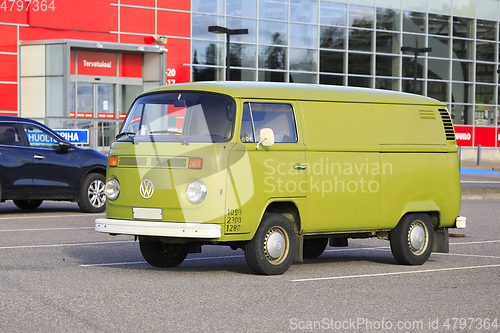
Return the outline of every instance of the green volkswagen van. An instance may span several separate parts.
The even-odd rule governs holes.
[[[234,249],[243,248],[248,266],[258,274],[283,274],[294,261],[320,256],[327,246],[347,246],[349,238],[376,237],[389,240],[393,256],[400,264],[417,265],[425,263],[432,252],[448,252],[448,228],[464,228],[466,219],[459,216],[461,188],[459,178],[458,150],[450,115],[443,104],[433,99],[405,93],[359,88],[298,84],[243,82],[208,82],[170,85],[147,91],[136,98],[109,153],[106,182],[106,218],[95,220],[95,231],[113,234],[135,235],[145,261],[156,267],[172,267],[181,264],[189,253],[201,252],[202,245],[226,245]]]

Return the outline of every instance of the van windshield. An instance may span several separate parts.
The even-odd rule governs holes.
[[[220,142],[229,141],[233,134],[236,105],[233,99],[224,95],[189,92],[169,92],[167,93],[157,93],[141,97],[136,100],[128,114],[121,131],[125,135],[119,136],[118,140],[125,140],[135,134],[134,140],[141,140],[141,138],[154,141],[208,142]]]

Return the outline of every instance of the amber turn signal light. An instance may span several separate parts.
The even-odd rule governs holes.
[[[118,156],[111,156],[109,157],[108,158],[108,166],[111,167],[117,167],[118,163]]]
[[[203,163],[203,159],[201,158],[190,158],[189,161],[188,168],[191,169],[202,169]]]

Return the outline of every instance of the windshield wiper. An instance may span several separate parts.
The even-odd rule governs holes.
[[[118,134],[117,134],[115,138],[117,140],[123,136],[125,135],[127,136],[134,141],[134,138],[131,136],[137,134],[133,132],[122,132]]]
[[[160,133],[164,133],[173,135],[173,136],[177,141],[181,142],[182,145],[188,145],[190,144],[186,141],[185,140],[183,141],[176,137],[181,133],[179,133],[174,131],[168,130],[154,130],[156,131],[151,131],[150,134]]]

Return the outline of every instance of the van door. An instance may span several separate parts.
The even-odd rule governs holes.
[[[337,231],[344,232],[363,230],[373,230],[378,227],[380,216],[381,185],[381,174],[389,171],[390,165],[385,169],[380,164],[379,148],[375,118],[371,104],[359,103],[313,102],[299,102],[303,117],[306,148],[306,157],[308,172],[307,217],[302,225],[304,233]]]
[[[228,216],[226,220],[226,234],[231,233],[234,228],[236,233],[248,233],[256,228],[262,213],[268,201],[293,201],[306,196],[307,190],[304,142],[299,136],[299,130],[296,119],[296,105],[294,101],[283,102],[256,100],[246,100],[241,103],[242,113],[239,142],[231,151],[228,188],[227,205]],[[260,138],[260,131],[263,127],[273,129],[274,137],[274,144],[270,146],[264,146],[258,143],[264,138]],[[232,222],[236,222],[236,226],[231,226]]]

